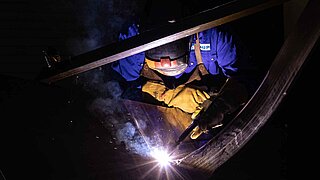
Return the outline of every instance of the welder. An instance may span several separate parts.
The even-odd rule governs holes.
[[[255,68],[251,63],[252,60],[248,52],[238,38],[232,34],[223,26],[218,26],[193,35],[146,51],[117,61],[112,64],[112,69],[130,84],[131,90],[135,88],[142,92],[142,98],[147,101],[157,103],[169,107],[178,108],[187,113],[193,114],[198,112],[203,102],[210,99],[215,96],[214,100],[207,111],[206,118],[199,122],[199,126],[193,131],[190,137],[194,139],[198,138],[201,134],[222,123],[225,115],[236,112],[240,107],[246,103],[256,87],[254,82]],[[128,28],[128,32],[124,33],[120,33],[120,40],[132,37],[139,33],[139,28],[135,23]],[[174,20],[166,17],[169,22],[174,22]]]

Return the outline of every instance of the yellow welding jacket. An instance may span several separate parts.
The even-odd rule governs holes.
[[[145,53],[145,61],[149,68],[150,68],[164,75],[169,76],[175,76],[180,74],[184,72],[188,66],[189,45],[189,41],[188,38],[184,38],[158,47],[148,50]]]

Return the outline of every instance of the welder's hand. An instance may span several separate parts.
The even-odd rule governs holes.
[[[210,98],[210,97],[206,92],[189,87],[183,85],[179,85],[176,89],[172,90],[172,92],[169,91],[165,93],[165,96],[171,96],[171,98],[169,101],[165,102],[169,107],[173,106],[179,108],[185,112],[190,113],[194,113],[204,101]]]
[[[200,116],[198,128],[196,128],[191,135],[191,138],[194,139],[198,138],[203,132],[208,132],[208,130],[221,126],[224,118],[226,114],[234,112],[247,102],[248,96],[247,90],[245,86],[238,81],[237,79],[233,78],[229,78],[226,83],[221,89],[219,94],[212,102],[209,106],[207,110]]]
[[[155,81],[147,81],[142,87],[142,91],[149,94],[153,97],[159,101],[163,101],[163,97],[162,97],[163,95],[167,90],[166,86],[163,83]]]
[[[215,128],[221,126],[226,112],[229,110],[229,106],[226,105],[222,100],[218,99],[216,99],[209,107],[205,113],[200,117],[199,125],[193,130],[190,136],[191,139],[196,139],[203,133],[209,132],[207,131],[210,129]],[[194,117],[194,116],[195,115],[191,116]]]
[[[163,102],[169,106],[170,107],[175,107],[179,108],[185,112],[189,113],[193,113],[205,100],[210,98],[210,97],[206,92],[185,86],[186,85],[181,85],[174,89],[170,89],[166,88],[164,84],[159,82],[152,81],[148,81],[142,88],[142,91],[147,93],[149,94],[159,101]]]
[[[126,33],[120,33],[119,36],[119,40],[124,40],[137,35],[138,34],[139,34],[138,26],[135,24],[131,25],[128,29],[128,32]]]
[[[193,132],[192,130],[190,137],[192,139],[197,139],[201,134],[205,132],[206,131],[202,131],[199,127],[198,125],[194,130],[193,128]]]

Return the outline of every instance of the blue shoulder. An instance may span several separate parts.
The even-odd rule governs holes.
[[[140,53],[136,54],[119,60],[112,63],[112,69],[119,73],[120,75],[128,81],[132,81],[137,79],[140,75],[140,72],[142,68],[144,61],[144,51]],[[120,33],[119,36],[119,41],[124,40],[137,35],[139,34],[139,30],[137,25],[136,24],[132,24],[128,29],[127,33]]]

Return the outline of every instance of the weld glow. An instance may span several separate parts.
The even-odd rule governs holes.
[[[160,166],[162,167],[164,166],[168,166],[172,160],[169,155],[165,150],[155,149],[151,154],[153,158],[155,158]]]
[[[151,147],[149,153],[149,158],[152,158],[152,160],[145,163],[144,165],[148,165],[149,170],[148,170],[143,174],[141,179],[156,179],[160,180],[165,179],[188,179],[177,168],[176,170],[174,165],[180,160],[175,159],[178,157],[176,155],[172,156],[172,153],[169,153],[170,151],[163,147],[159,148],[160,147],[154,148],[154,146],[151,150]]]

